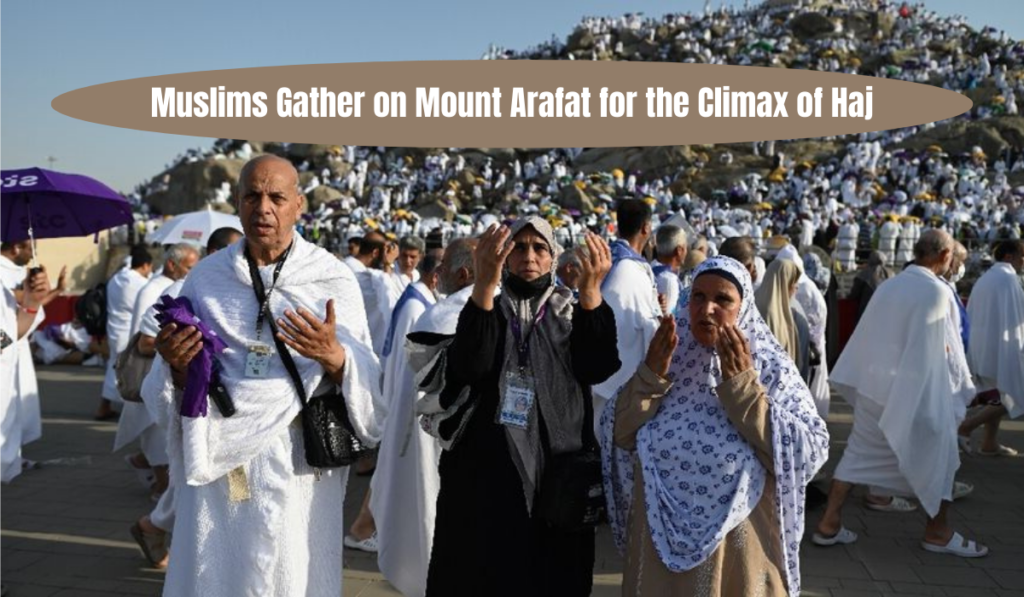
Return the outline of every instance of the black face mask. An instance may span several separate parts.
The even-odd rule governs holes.
[[[527,281],[510,273],[506,278],[505,285],[517,296],[524,299],[531,299],[537,297],[545,291],[551,283],[551,274],[548,273],[532,281]]]

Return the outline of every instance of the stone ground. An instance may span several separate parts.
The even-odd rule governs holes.
[[[120,454],[110,454],[116,425],[91,420],[102,381],[102,370],[65,367],[43,367],[39,370],[44,422],[43,438],[25,449],[25,456],[44,463],[40,469],[28,472],[0,490],[0,578],[13,597],[161,595],[163,573],[149,568],[127,531],[131,523],[153,506]],[[918,547],[924,520],[922,513],[886,514],[865,510],[857,493],[844,509],[845,525],[862,535],[859,543],[821,549],[806,541],[802,554],[805,597],[869,597],[887,595],[927,595],[957,597],[1024,597],[1024,513],[1020,496],[1024,494],[1024,458],[986,458],[965,456],[959,478],[976,484],[975,493],[956,505],[951,517],[956,529],[991,546],[990,556],[972,561],[928,553]],[[343,558],[345,597],[379,597],[399,594],[379,575],[373,555],[347,550]],[[599,530],[594,596],[619,595],[622,560],[613,547],[607,526]],[[828,467],[834,467],[844,447],[852,418],[849,407],[837,398],[828,424],[833,434],[833,453]],[[369,480],[353,475],[345,508],[346,521],[352,521]],[[1024,451],[1024,422],[1005,423],[1002,442]],[[821,509],[810,513],[808,528],[820,517]]]

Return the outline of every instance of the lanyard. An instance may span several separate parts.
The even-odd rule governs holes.
[[[529,341],[540,320],[545,316],[547,304],[545,303],[539,310],[528,333],[523,338],[521,326],[518,316],[512,318],[511,323],[512,332],[516,341],[518,357],[518,365],[521,373],[525,369],[528,364],[529,350]]]
[[[245,249],[244,253],[249,269],[257,299],[259,303],[259,310],[256,325],[256,339],[258,343],[261,338],[262,329],[266,314],[269,308],[269,299],[275,288],[282,268],[294,244],[294,240],[293,242],[277,261],[273,274],[271,285],[269,290],[265,289],[261,274],[254,260],[250,254],[248,246]]]

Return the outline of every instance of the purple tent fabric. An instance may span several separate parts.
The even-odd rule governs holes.
[[[38,168],[0,171],[0,241],[15,242],[28,239],[30,221],[34,238],[56,238],[84,236],[134,221],[130,203],[115,191],[97,181],[85,176],[61,173]]]
[[[187,297],[172,298],[164,294],[155,307],[157,311],[156,318],[162,327],[174,322],[180,330],[189,326],[197,328],[202,335],[203,349],[189,364],[183,398],[180,411],[181,416],[193,418],[207,415],[207,398],[213,370],[215,356],[226,350],[226,345],[213,330],[195,316],[191,302]]]

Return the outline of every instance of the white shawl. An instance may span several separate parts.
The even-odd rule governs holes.
[[[802,307],[808,323],[811,341],[822,357],[809,386],[820,416],[826,419],[830,408],[830,389],[828,385],[828,364],[826,354],[827,303],[822,293],[815,283],[806,275],[803,261],[793,245],[788,245],[778,252],[777,258],[790,260],[796,264],[801,273],[794,298]]]
[[[301,410],[301,402],[281,358],[275,354],[267,378],[251,379],[243,375],[248,346],[254,342],[258,307],[244,253],[245,239],[201,261],[188,275],[180,296],[190,298],[196,315],[214,330],[228,346],[219,357],[223,370],[222,379],[238,410],[234,416],[225,419],[213,405],[205,417],[179,417],[180,393],[175,392],[168,366],[158,356],[142,387],[145,401],[155,400],[165,405],[161,425],[169,420],[169,455],[172,460],[183,458],[184,475],[189,485],[202,485],[215,481],[232,470],[249,462],[285,431]],[[342,388],[352,425],[360,439],[372,446],[380,441],[380,425],[376,415],[381,401],[379,386],[380,366],[371,346],[360,290],[353,273],[332,255],[297,236],[270,299],[270,311],[275,318],[283,317],[284,310],[302,307],[323,318],[328,300],[334,298],[338,339],[347,353]],[[324,378],[324,370],[316,362],[292,353],[308,396],[314,395]],[[274,346],[269,326],[265,324],[261,342]],[[180,428],[181,451],[174,449],[174,428]],[[264,268],[265,284],[270,282],[271,268]]]
[[[1015,271],[1009,263],[997,263],[975,283],[967,307],[970,326],[969,351],[968,360],[983,389],[998,388],[1011,419],[1024,415],[1024,294]]]
[[[949,290],[930,270],[914,265],[879,286],[830,376],[837,390],[854,406],[863,398],[877,403],[884,410],[878,424],[899,462],[899,469],[930,516],[936,516],[942,500],[949,500],[959,460],[956,429],[974,392],[973,384],[961,374],[967,369],[959,333],[948,314],[951,304]]]

